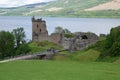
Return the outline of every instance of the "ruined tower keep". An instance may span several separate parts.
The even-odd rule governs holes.
[[[45,40],[56,43],[57,44],[61,45],[63,38],[64,37],[62,33],[53,33],[50,35],[48,35],[47,26],[46,28],[46,23],[43,19],[42,21],[42,18],[38,19],[35,19],[33,15],[32,20],[32,41],[45,41]]]
[[[33,41],[37,41],[40,40],[38,41],[47,40],[48,36],[48,32],[46,28],[46,23],[43,19],[42,21],[42,18],[38,19],[35,19],[33,15],[32,20],[32,39]]]

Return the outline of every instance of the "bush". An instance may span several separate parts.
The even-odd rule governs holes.
[[[65,34],[66,39],[67,38],[69,38],[73,37],[73,34],[72,33],[69,33]]]
[[[99,56],[102,58],[111,56],[109,57],[113,57],[120,56],[120,41],[119,43],[120,39],[120,32],[119,27],[115,28],[112,28],[110,32],[110,34],[108,34],[105,41],[104,42],[104,46],[103,43],[99,44],[100,46],[101,44],[101,48],[99,49],[102,49],[102,54]],[[103,50],[102,48],[103,45]],[[117,30],[117,28],[118,28],[118,29]]]
[[[29,48],[28,44],[23,44],[19,46],[16,50],[16,55],[25,54],[31,51],[30,46]]]
[[[120,56],[120,42],[115,42],[110,49],[110,50],[109,53],[110,51],[110,56]]]
[[[120,41],[119,43],[120,39],[120,30],[115,28],[112,28],[110,33],[107,37],[106,40],[105,49],[109,51],[105,54],[109,54],[107,55],[112,56],[114,57],[115,56],[119,56],[120,54]]]

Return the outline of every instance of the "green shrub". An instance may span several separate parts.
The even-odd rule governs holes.
[[[110,52],[109,50],[111,56],[120,56],[120,42],[116,42],[114,43],[113,43],[112,47],[110,48]]]
[[[73,34],[72,33],[69,33],[65,34],[66,39],[67,38],[69,38],[73,37]]]
[[[16,50],[16,55],[25,54],[31,51],[30,46],[29,48],[28,44],[23,44],[19,46]]]
[[[107,51],[107,53],[106,54],[110,56],[119,56],[120,54],[120,30],[115,28],[112,28],[109,35],[107,36],[106,41],[105,48]]]

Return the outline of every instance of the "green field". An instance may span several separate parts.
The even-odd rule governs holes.
[[[0,63],[0,80],[120,80],[120,64],[110,63],[93,62],[85,63],[84,61],[84,63],[68,61],[49,61],[33,60],[29,60],[27,61],[16,61],[5,63]]]

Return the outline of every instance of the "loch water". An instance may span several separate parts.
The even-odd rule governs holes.
[[[102,33],[103,34],[108,34],[111,28],[118,26],[120,26],[120,19],[116,18],[111,18],[113,19],[109,18],[66,18],[50,17],[34,17],[37,18],[41,18],[46,21],[46,23],[47,29],[50,35],[53,31],[54,32],[55,27],[60,26],[64,28],[66,28],[70,30],[72,32],[92,32],[97,34],[98,35]],[[32,37],[32,24],[31,20],[32,16],[27,17],[21,16],[0,16],[0,31],[4,30],[7,31],[12,31],[12,30],[17,28],[18,27],[23,27],[26,33],[27,39],[31,39]]]

